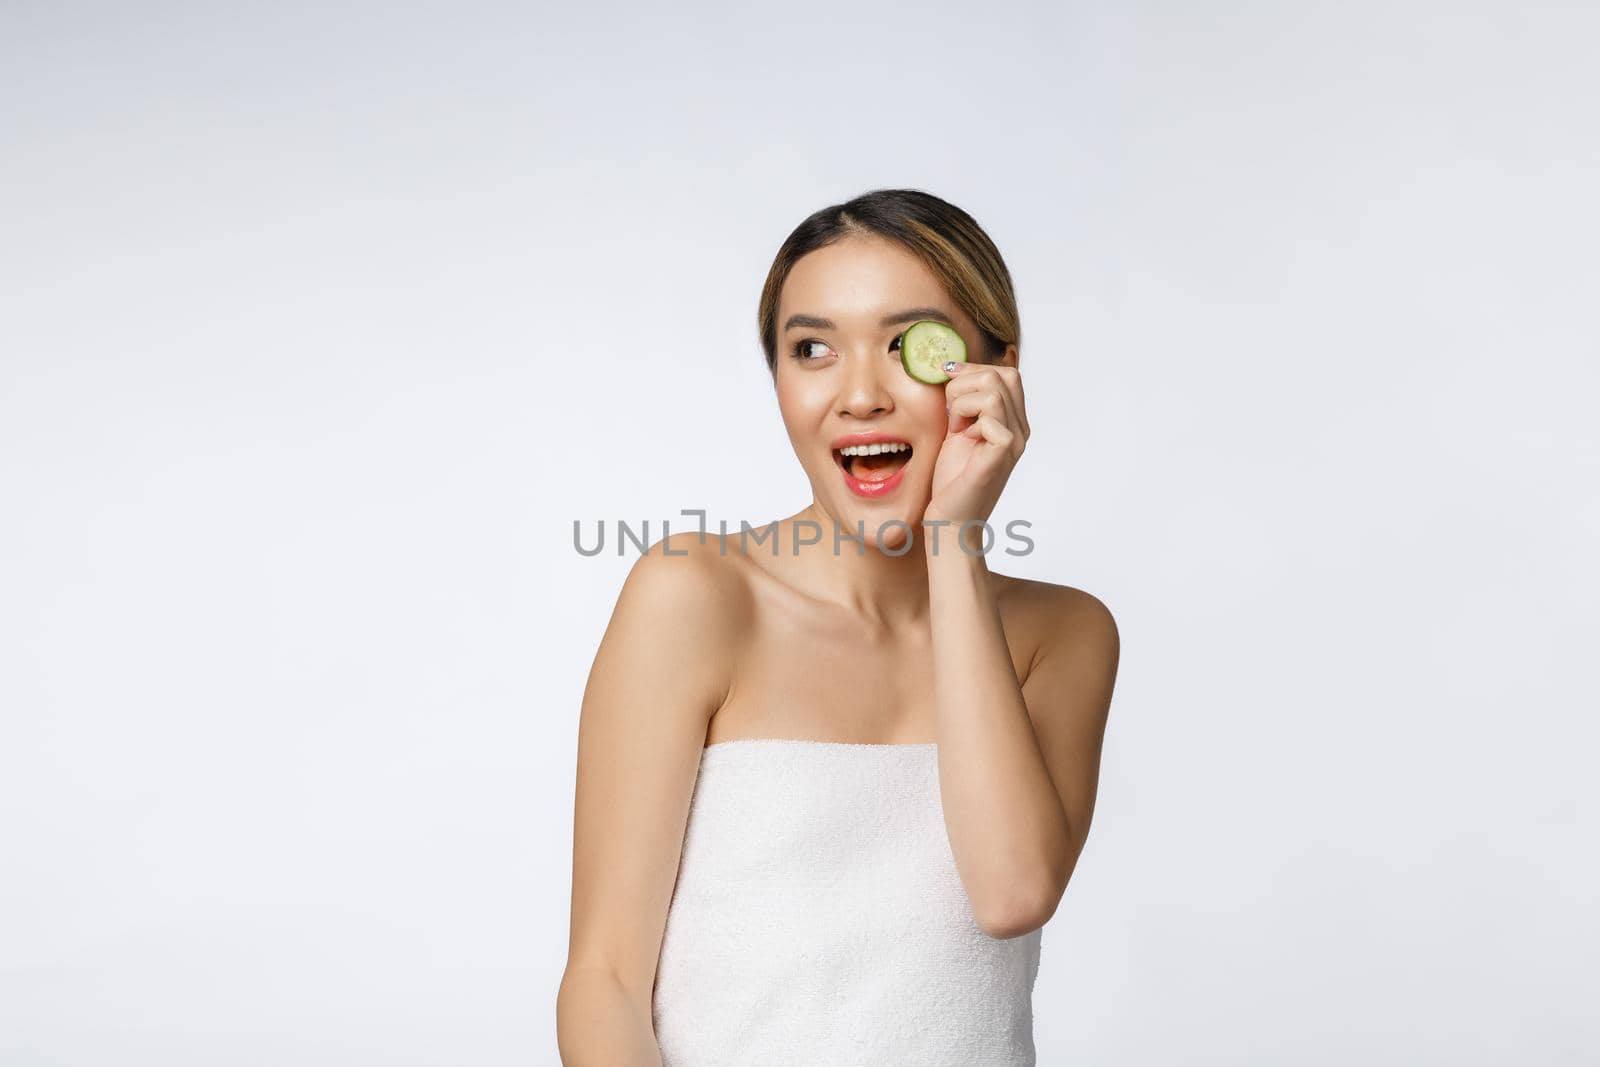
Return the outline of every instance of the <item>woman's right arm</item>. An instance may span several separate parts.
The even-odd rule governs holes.
[[[662,1064],[651,1017],[653,989],[667,914],[677,876],[689,808],[709,721],[727,694],[740,600],[727,561],[716,559],[714,542],[698,545],[698,533],[671,536],[672,556],[664,555],[659,541],[637,560],[628,575],[594,661],[583,698],[578,735],[569,952],[556,1006],[559,1052],[566,1067],[658,1067]]]

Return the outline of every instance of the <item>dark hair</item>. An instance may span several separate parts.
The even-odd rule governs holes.
[[[758,328],[770,373],[776,372],[778,303],[782,288],[795,263],[807,254],[849,235],[876,235],[896,242],[920,257],[938,277],[954,301],[977,323],[987,350],[981,354],[985,362],[1001,358],[1008,344],[1020,344],[1020,324],[1011,276],[995,244],[969,213],[932,194],[914,189],[885,189],[872,191],[812,213],[787,238],[778,251],[765,282],[758,307]]]

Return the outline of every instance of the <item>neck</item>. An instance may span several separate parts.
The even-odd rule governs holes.
[[[813,594],[835,603],[875,625],[891,627],[915,624],[927,619],[929,602],[928,568],[923,531],[913,527],[908,540],[900,544],[894,540],[907,532],[894,525],[885,530],[886,546],[877,545],[876,521],[864,521],[861,529],[864,539],[857,537],[858,527],[833,518],[815,502],[782,522],[780,552],[789,556],[796,571]],[[820,529],[820,540],[794,548],[797,531],[801,541],[815,537]],[[838,549],[834,546],[837,529]]]

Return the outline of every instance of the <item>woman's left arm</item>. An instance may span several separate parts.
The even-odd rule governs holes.
[[[1104,730],[1119,657],[1119,639],[1112,615],[1094,596],[1068,587],[1052,586],[1048,604],[1035,614],[1044,630],[1023,683],[1017,678],[982,548],[983,527],[960,525],[987,519],[1028,435],[1019,379],[1013,366],[958,363],[949,384],[950,433],[936,462],[933,495],[925,515],[940,785],[951,848],[979,923],[990,936],[1009,939],[1039,928],[1054,914],[1083,847],[1092,815]]]

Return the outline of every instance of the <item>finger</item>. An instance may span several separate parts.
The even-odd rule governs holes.
[[[1001,422],[1016,427],[1016,413],[1011,409],[1009,391],[993,375],[981,377],[972,375],[972,380],[962,381],[962,390],[956,392],[954,398],[948,401],[952,415],[956,410],[957,404],[966,401],[966,405],[960,409],[966,413],[976,415],[979,410],[990,410]],[[975,409],[970,406],[970,397],[991,397],[998,406]],[[948,388],[953,389],[956,383],[952,382]]]
[[[1017,425],[1025,441],[1031,431],[1025,408],[1025,400],[1020,373],[1017,368],[1006,365],[994,366],[996,375],[1007,390],[1012,402],[1011,408]]]
[[[1009,421],[1002,390],[991,390],[972,391],[959,395],[951,402],[948,432],[952,433],[969,431],[973,426],[959,424],[962,418],[976,419],[986,414],[1003,426]]]
[[[992,451],[996,456],[1007,453],[1012,453],[1013,446],[1018,443],[1017,433],[1009,426],[988,413],[980,414],[973,427],[979,432],[985,441],[995,446]]]
[[[1005,389],[1013,417],[1012,424],[1016,426],[1025,441],[1032,431],[1027,418],[1020,374],[1016,368],[1001,364],[988,364],[956,363],[957,370],[952,373],[950,382],[946,384],[947,395],[953,392],[957,395],[975,386],[992,382],[998,383],[996,387]]]
[[[992,389],[1003,392],[1010,408],[1015,411],[1020,405],[1020,393],[1008,379],[1008,372],[1014,376],[1014,368],[996,365],[955,363],[957,369],[946,384],[947,399],[975,389]]]

